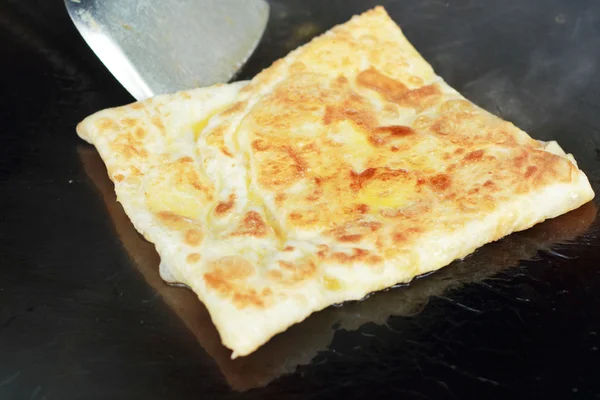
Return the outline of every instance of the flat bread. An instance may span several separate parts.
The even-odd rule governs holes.
[[[336,27],[273,64],[250,81],[182,92],[95,113],[77,126],[79,135],[96,146],[108,169],[118,197],[138,231],[155,244],[162,261],[160,271],[165,280],[190,286],[207,308],[225,346],[233,350],[232,357],[248,355],[276,334],[330,304],[359,299],[373,292],[438,269],[473,252],[478,247],[583,205],[595,196],[585,175],[556,142],[540,143],[522,131],[469,102],[437,76],[380,6]]]
[[[596,219],[597,211],[594,203],[590,202],[575,210],[535,226],[527,231],[509,236],[485,246],[464,260],[457,261],[433,274],[413,282],[407,286],[393,290],[379,292],[362,301],[348,303],[341,307],[331,307],[313,315],[274,338],[250,355],[230,360],[231,351],[224,347],[206,309],[192,291],[166,285],[158,273],[159,258],[152,244],[142,239],[133,226],[121,206],[117,203],[112,183],[107,176],[103,162],[95,151],[82,145],[78,152],[86,172],[101,193],[120,240],[133,261],[133,265],[196,337],[199,343],[214,360],[230,386],[238,392],[264,386],[278,377],[294,372],[298,366],[309,364],[321,352],[326,352],[333,340],[336,329],[353,331],[366,324],[386,325],[391,316],[413,316],[423,311],[432,296],[452,296],[449,292],[468,284],[483,284],[487,286],[486,280],[501,273],[525,260],[533,259],[539,251],[555,254],[563,249],[568,243],[584,233]]]

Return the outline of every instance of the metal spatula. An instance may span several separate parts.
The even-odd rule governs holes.
[[[269,6],[264,0],[65,0],[67,9],[75,25],[89,46],[117,79],[138,101],[156,95],[229,81],[253,52],[261,38],[268,20]]]

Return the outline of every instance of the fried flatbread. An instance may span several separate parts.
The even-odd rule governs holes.
[[[332,304],[354,299],[443,267],[489,242],[581,206],[595,196],[588,181],[571,155],[565,154],[556,142],[542,143],[465,99],[436,75],[380,6],[336,27],[273,64],[251,81],[183,92],[96,113],[78,125],[79,136],[94,144],[105,162],[119,199],[139,232],[157,246],[163,279],[190,286],[207,308],[225,346],[233,350],[232,357],[248,355],[283,329]]]

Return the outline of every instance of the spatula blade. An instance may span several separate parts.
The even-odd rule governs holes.
[[[250,56],[260,41],[268,20],[269,6],[264,0],[130,0],[65,0],[68,11],[78,30],[91,48],[121,84],[138,100],[165,93],[229,81]]]

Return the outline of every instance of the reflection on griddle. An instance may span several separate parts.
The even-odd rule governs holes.
[[[315,314],[275,337],[253,354],[234,360],[230,359],[231,351],[224,347],[205,307],[190,290],[168,286],[158,275],[159,257],[155,250],[154,245],[144,240],[137,232],[122,208],[117,202],[112,183],[108,178],[104,164],[96,151],[89,147],[81,146],[79,153],[87,173],[101,192],[118,234],[137,268],[151,286],[160,293],[165,302],[175,311],[197,338],[200,344],[216,362],[232,388],[241,391],[264,386],[277,377],[292,372],[300,365],[308,364],[319,352],[327,349],[333,338],[336,329],[356,330],[366,323],[384,324],[390,316],[407,316],[416,314],[424,308],[431,296],[441,295],[449,289],[468,283],[479,282],[535,256],[539,250],[552,251],[551,247],[555,244],[571,240],[584,233],[597,216],[593,202],[558,218],[544,222],[526,231],[511,235],[497,242],[486,245],[465,260],[455,262],[435,273],[414,281],[409,285],[377,293],[362,301],[349,303],[341,307],[331,307]]]

